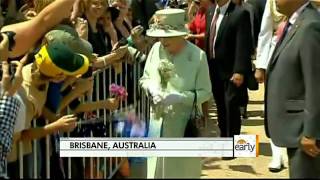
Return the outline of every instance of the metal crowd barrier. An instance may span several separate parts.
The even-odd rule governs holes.
[[[128,91],[128,96],[133,96],[133,101],[130,105],[129,101],[121,102],[119,110],[120,112],[126,110],[129,106],[134,108],[136,114],[139,120],[146,121],[147,126],[148,124],[147,120],[149,119],[150,105],[144,92],[140,89],[138,81],[142,75],[145,61],[141,56],[135,56],[137,57],[134,64],[125,64],[121,74],[117,76],[113,79],[111,78],[113,73],[111,67],[106,69],[100,70],[95,75],[95,88],[96,98],[103,94],[103,99],[107,99],[107,92],[111,83],[115,83],[126,87]],[[101,178],[107,179],[112,179],[124,161],[124,158],[82,158],[82,161],[84,173],[84,178]],[[33,178],[37,179],[38,178],[55,178],[55,174],[51,174],[51,164],[50,157],[53,149],[52,149],[49,135],[45,139],[45,150],[40,151],[45,153],[45,159],[39,159],[39,140],[33,140]],[[111,117],[111,113],[106,110],[97,110],[96,113],[97,117],[102,117],[104,121],[104,125],[108,125],[107,132],[108,130],[109,137],[113,137],[114,131],[113,123],[108,121]],[[68,170],[65,174],[65,178],[73,178],[74,173],[83,173],[81,172],[73,172],[72,168],[73,168],[72,158],[68,158],[63,160],[67,162],[67,167],[63,168]],[[19,162],[19,174],[20,178],[24,178],[24,168],[22,148],[20,141],[19,150],[20,157],[18,158]],[[88,161],[90,170],[89,177],[86,176]],[[129,82],[133,84],[133,89],[129,89],[128,84]],[[101,164],[104,168],[103,169],[102,177],[98,175],[101,173]],[[43,177],[41,177],[39,170],[40,168],[44,173]],[[36,121],[33,121],[33,127],[36,127]],[[99,86],[103,83],[102,92]],[[93,99],[89,97],[87,101]],[[46,124],[48,124],[48,120],[46,120]],[[59,135],[63,137],[63,134]],[[44,167],[46,171],[43,171]],[[118,135],[114,137],[119,137]]]

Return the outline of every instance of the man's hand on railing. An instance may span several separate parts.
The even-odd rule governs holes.
[[[9,64],[10,63],[6,61],[2,61],[2,78],[1,83],[3,95],[8,96],[13,96],[18,90],[20,88],[23,81],[22,71],[23,67],[27,60],[27,55],[25,55],[21,61],[13,61]],[[16,66],[16,70],[13,76],[11,76],[9,71],[10,67],[10,64]]]

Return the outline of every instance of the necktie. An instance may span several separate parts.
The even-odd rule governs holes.
[[[279,47],[284,39],[289,30],[290,25],[291,25],[289,21],[285,21],[287,22],[284,22],[280,24],[276,33],[277,37],[277,47]]]
[[[215,57],[214,50],[214,42],[216,35],[216,26],[219,16],[220,12],[220,8],[217,8],[215,15],[211,23],[210,29],[209,44],[209,55],[210,59],[213,59]]]
[[[277,38],[277,43],[274,50],[271,60],[271,61],[274,60],[274,57],[278,49],[281,45],[287,34],[291,25],[291,24],[288,20],[287,22],[280,24],[276,32]],[[271,64],[273,63],[269,63],[269,65]]]

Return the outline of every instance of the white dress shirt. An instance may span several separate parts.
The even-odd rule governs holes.
[[[276,40],[276,36],[273,36],[274,32],[273,25],[273,19],[271,11],[270,3],[267,1],[265,9],[262,20],[261,27],[258,39],[257,51],[256,62],[256,68],[259,69],[267,69],[271,54],[273,53],[273,48],[274,50]]]
[[[297,20],[298,19],[300,15],[303,11],[309,4],[311,2],[307,2],[302,6],[297,10],[297,11],[293,13],[291,17],[289,19],[290,26],[288,30],[289,31],[291,30],[292,26],[293,25],[294,25]]]
[[[220,13],[216,24],[216,35],[214,40],[214,44],[215,46],[216,39],[218,35],[219,29],[222,21],[225,15],[231,1],[232,0],[229,0],[226,4],[221,7],[219,7],[218,3],[215,10],[214,16],[216,15],[218,7],[220,9]],[[212,22],[214,19],[213,17],[213,19]]]
[[[259,34],[257,50],[256,68],[261,69],[267,69],[270,60],[277,42],[277,38],[274,34],[273,23],[273,19],[271,11],[270,3],[267,2],[263,16],[262,21],[260,34]],[[293,25],[301,13],[304,9],[309,3],[308,1],[306,4],[301,7],[290,17],[289,21],[291,25]],[[289,31],[291,30],[289,26]]]
[[[22,131],[26,129],[26,125],[25,127],[26,121],[26,107],[21,97],[17,92],[15,95],[15,96],[20,102],[21,103],[20,106],[17,116],[16,121],[14,128],[14,133],[17,133]]]

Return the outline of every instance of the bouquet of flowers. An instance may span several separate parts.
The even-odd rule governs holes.
[[[162,59],[161,61],[160,59],[160,63],[158,68],[159,74],[161,78],[161,87],[162,89],[166,89],[167,87],[167,85],[170,79],[174,76],[175,72],[175,68],[174,64],[170,61],[166,59]]]
[[[114,97],[118,98],[122,101],[125,101],[127,99],[128,95],[126,88],[115,84],[111,84],[109,87],[109,91],[111,96]]]
[[[165,92],[167,88],[168,84],[168,83],[170,80],[175,74],[175,67],[173,63],[170,60],[166,59],[161,59],[159,64],[158,71],[161,79],[160,82],[162,92]],[[154,106],[153,109],[155,116],[156,119],[158,119],[164,114],[172,107],[168,106],[165,106],[161,104],[157,104],[157,106]]]

